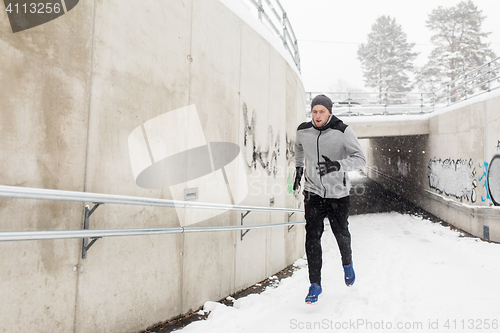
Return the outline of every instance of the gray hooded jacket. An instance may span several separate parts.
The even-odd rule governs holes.
[[[345,124],[335,116],[331,115],[326,124],[319,128],[312,122],[304,122],[298,126],[295,145],[296,167],[304,167],[304,171],[305,181],[304,190],[314,193],[324,198],[341,198],[349,195],[349,191],[351,187],[347,172],[357,170],[363,168],[366,164],[366,160],[358,140],[352,128]],[[338,161],[341,166],[339,172],[332,172],[321,177],[317,169],[318,163],[325,161],[322,155],[326,156],[333,161]]]

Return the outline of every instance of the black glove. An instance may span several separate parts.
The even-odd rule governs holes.
[[[338,161],[331,161],[327,156],[323,155],[321,156],[324,158],[325,162],[319,162],[317,168],[321,176],[325,176],[324,175],[332,172],[336,172],[340,170],[340,165]]]
[[[302,167],[296,167],[296,172],[294,185],[293,190],[295,191],[299,190],[300,186],[300,182],[302,177],[304,168]]]

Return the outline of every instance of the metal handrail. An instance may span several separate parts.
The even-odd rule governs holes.
[[[500,64],[495,65],[496,62],[500,62],[500,57],[498,57],[482,65],[449,82],[435,91],[436,94],[442,98],[446,98],[446,105],[450,105],[460,101],[469,99],[469,98],[495,89],[500,88],[499,80],[500,76],[498,73],[500,70]],[[488,78],[472,86],[468,85],[486,76],[488,76]],[[475,92],[475,88],[481,88],[479,92]],[[487,66],[487,72],[482,72],[481,70],[485,69]],[[494,87],[491,83],[496,84]],[[439,94],[437,93],[443,91]]]
[[[203,227],[178,227],[162,228],[108,229],[65,230],[43,231],[8,231],[4,232],[0,231],[0,241],[13,241],[36,240],[59,239],[84,238],[98,238],[124,236],[156,235],[161,234],[187,233],[206,232],[229,231],[256,229],[284,226],[289,226],[305,224],[304,220],[296,222],[291,222],[270,224],[254,225],[217,226]]]
[[[87,192],[70,191],[21,187],[0,185],[0,197],[48,200],[82,202],[88,202],[114,204],[167,207],[211,209],[220,210],[239,210],[252,211],[275,212],[303,212],[303,210],[287,208],[280,208],[221,204],[208,203],[173,200],[117,195],[91,193]]]
[[[469,76],[475,72],[484,68],[485,67],[490,67],[492,63],[499,60],[500,58],[500,57],[498,57],[486,63],[468,72],[467,72],[458,78],[454,80],[449,82],[448,84],[452,84],[457,82],[461,80],[464,77]],[[494,70],[498,69],[500,67],[497,66]]]
[[[284,9],[279,0],[256,0],[247,0],[258,10],[258,19],[262,22],[266,22],[280,39],[292,57],[299,72],[301,71],[300,58],[297,39],[290,22]],[[271,12],[275,19],[266,13]],[[276,11],[276,4],[280,12]],[[275,5],[272,5],[274,1]]]
[[[332,92],[307,92],[307,100],[309,104],[314,96],[318,94],[324,94],[330,97],[334,103],[332,113],[336,115],[354,115],[367,114],[371,115],[384,114],[420,114],[432,112],[434,109],[434,93],[430,92],[338,92],[334,91]]]
[[[282,212],[292,213],[301,213],[305,211],[299,209],[219,204],[184,201],[128,196],[72,191],[32,188],[0,185],[0,198],[27,199],[81,202],[92,202],[98,204],[115,204],[149,206],[208,209],[270,212]],[[198,227],[141,228],[129,229],[98,229],[38,231],[0,231],[0,241],[10,241],[77,238],[98,238],[118,236],[130,236],[160,234],[225,231],[245,230],[305,224],[304,221],[270,224],[252,225],[218,226]]]
[[[265,0],[269,7],[271,11],[279,22],[281,22],[282,18],[278,12],[276,10],[272,4],[270,0]],[[283,10],[282,11],[283,13]]]

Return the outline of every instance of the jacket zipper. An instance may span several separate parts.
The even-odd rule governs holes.
[[[322,133],[322,131],[319,131],[319,134],[317,138],[317,156],[318,166],[320,161],[319,155],[320,157],[319,146],[319,139]],[[324,197],[326,197],[326,188],[323,183],[322,181],[322,177],[320,174],[320,182],[324,190]]]

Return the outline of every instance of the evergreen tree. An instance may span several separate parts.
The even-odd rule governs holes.
[[[430,38],[435,47],[429,56],[427,64],[420,70],[417,76],[417,82],[421,89],[425,89],[429,91],[434,91],[447,82],[453,81],[467,72],[484,64],[491,60],[495,57],[494,53],[489,47],[490,43],[484,43],[481,38],[486,38],[490,33],[481,32],[481,26],[485,16],[482,15],[482,11],[477,8],[471,0],[463,0],[454,7],[446,8],[440,6],[431,12],[426,23],[426,27],[436,33]]]
[[[397,92],[402,92],[411,90],[409,74],[414,71],[413,61],[418,54],[411,51],[415,44],[406,42],[406,33],[403,32],[401,25],[397,24],[394,18],[387,16],[380,16],[372,26],[372,30],[368,35],[367,43],[360,45],[357,52],[358,58],[360,60],[366,87],[377,88],[379,93],[390,91]]]

